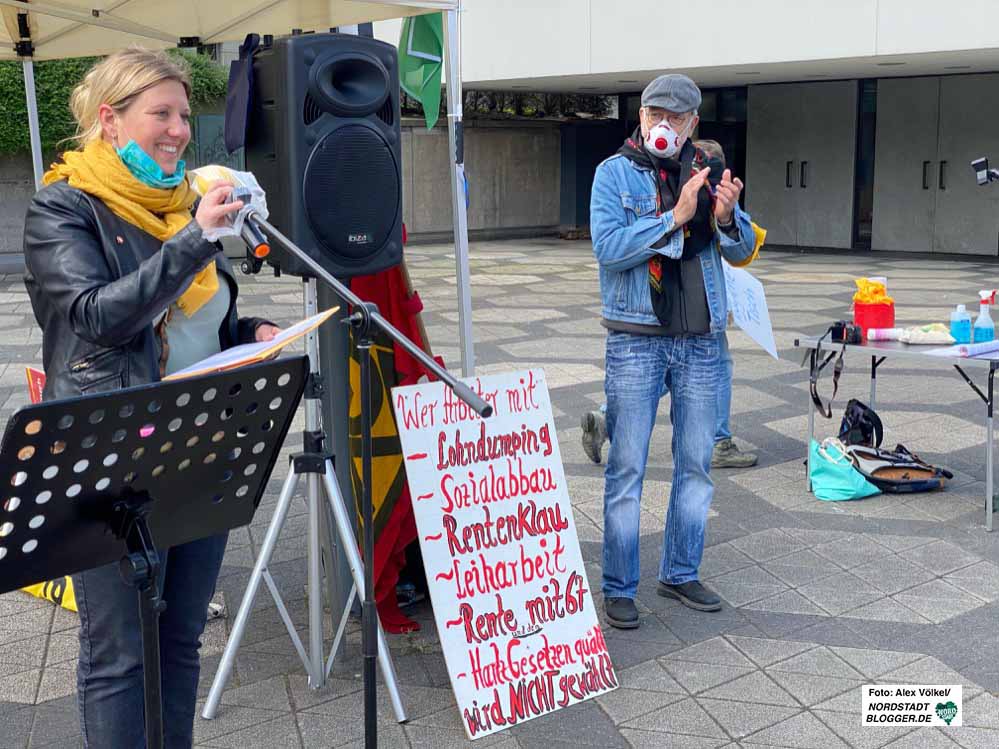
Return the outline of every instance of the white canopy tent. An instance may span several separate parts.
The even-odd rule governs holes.
[[[249,33],[283,35],[295,29],[322,31],[334,27],[440,11],[444,12],[446,85],[450,164],[462,372],[465,377],[474,373],[462,128],[462,103],[459,46],[459,14],[462,0],[242,0],[57,0],[0,0],[0,59],[21,60],[23,64],[36,189],[40,184],[43,169],[32,61],[109,54],[133,43],[151,47],[191,46],[241,40]]]

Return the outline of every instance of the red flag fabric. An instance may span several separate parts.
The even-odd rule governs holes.
[[[391,387],[414,384],[423,376],[434,379],[416,359],[380,331],[373,331],[372,362],[372,493],[375,540],[374,561],[375,599],[382,626],[386,631],[397,633],[420,629],[418,623],[405,616],[399,608],[395,593],[400,571],[405,564],[405,548],[417,538],[416,524],[402,458],[402,451],[391,405]],[[419,316],[423,306],[418,294],[411,289],[403,264],[375,274],[352,278],[351,290],[363,300],[376,304],[381,315],[429,354],[430,350]],[[359,367],[353,348],[350,370],[351,397],[349,413],[350,458],[351,474],[360,525],[361,468],[360,387]]]

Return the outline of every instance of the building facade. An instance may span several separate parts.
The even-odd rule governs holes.
[[[461,32],[462,78],[467,88],[620,95],[621,120],[609,135],[563,131],[562,211],[565,224],[568,200],[586,203],[581,195],[601,148],[613,153],[614,142],[635,123],[640,93],[646,83],[664,71],[689,74],[705,91],[699,136],[717,138],[746,184],[745,205],[768,231],[771,244],[805,247],[999,255],[999,186],[977,186],[970,161],[986,155],[999,164],[999,1],[965,0],[945,6],[926,0],[717,0],[708,4],[623,5],[611,0],[466,0]],[[392,41],[398,38],[398,23],[376,23],[376,35]]]
[[[946,5],[924,0],[716,0],[707,4],[630,6],[608,0],[464,0],[460,39],[463,85],[468,89],[612,95],[618,97],[618,120],[561,123],[481,123],[469,132],[470,226],[473,236],[487,237],[558,231],[569,237],[586,233],[593,171],[636,125],[641,89],[663,72],[685,72],[704,90],[698,136],[719,140],[735,173],[747,183],[743,203],[768,231],[769,244],[847,250],[883,250],[999,256],[999,185],[978,186],[969,162],[985,155],[999,167],[999,0],[964,0]],[[416,149],[404,155],[406,221],[414,238],[441,239],[449,233],[449,190],[430,189],[431,204],[417,193],[414,173],[447,184],[444,120],[434,133],[423,133],[418,125],[407,134],[411,143],[431,144],[441,163],[421,167]],[[0,254],[20,252],[20,225],[33,189],[28,158],[0,158]],[[375,22],[375,37],[397,44],[401,21]],[[218,49],[220,63],[234,58],[238,44]]]

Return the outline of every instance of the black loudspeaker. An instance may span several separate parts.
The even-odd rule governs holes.
[[[266,193],[271,223],[337,278],[374,273],[397,264],[402,260],[402,196],[398,64],[396,47],[370,38],[340,34],[301,34],[276,39],[256,50],[253,63],[254,85],[245,146],[246,170],[253,172]],[[316,275],[299,260],[275,246],[267,261],[289,274],[301,276]]]

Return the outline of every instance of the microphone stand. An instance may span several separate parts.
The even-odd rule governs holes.
[[[286,250],[303,262],[345,302],[352,307],[353,312],[344,322],[351,326],[359,356],[361,390],[362,504],[364,591],[362,603],[362,645],[364,701],[365,747],[369,749],[377,747],[376,677],[377,641],[377,614],[374,601],[373,558],[374,537],[371,486],[372,443],[371,438],[371,339],[372,325],[377,327],[447,385],[455,395],[482,417],[490,417],[493,409],[467,385],[461,382],[439,365],[418,346],[381,316],[376,305],[364,301],[255,211],[250,211],[245,220],[262,230]]]

